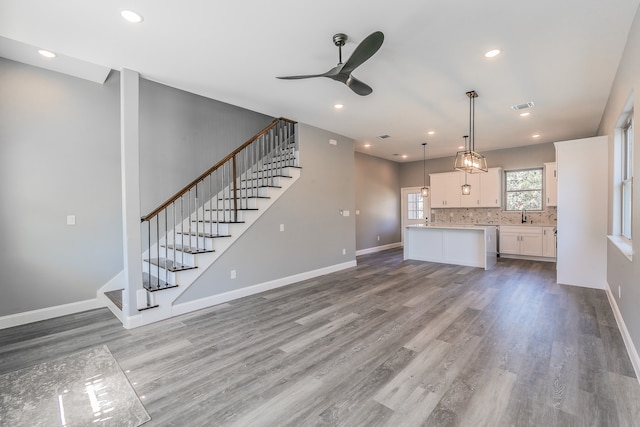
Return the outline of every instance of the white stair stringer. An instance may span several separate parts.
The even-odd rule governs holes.
[[[228,224],[230,237],[216,238],[214,244],[215,252],[201,253],[194,255],[197,268],[175,272],[177,287],[149,293],[153,304],[159,306],[152,309],[142,311],[138,314],[129,318],[125,326],[132,328],[167,319],[179,314],[184,314],[184,311],[174,312],[174,302],[210,267],[257,221],[259,217],[267,211],[297,180],[300,176],[300,169],[296,167],[286,167],[284,172],[292,178],[280,179],[280,188],[267,188],[262,190],[268,190],[268,198],[259,198],[255,200],[257,210],[246,211],[242,212],[244,222]]]

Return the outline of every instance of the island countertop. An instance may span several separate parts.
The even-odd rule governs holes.
[[[496,264],[497,258],[496,225],[465,225],[455,224],[447,225],[417,224],[406,226],[404,244],[404,259],[408,259],[478,267],[488,269]]]

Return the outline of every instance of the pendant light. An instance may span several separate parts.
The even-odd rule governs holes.
[[[475,137],[474,133],[475,127],[475,100],[478,96],[477,91],[473,90],[465,93],[469,99],[469,143],[468,148],[465,142],[465,150],[457,152],[454,165],[454,169],[469,173],[487,172],[488,170],[485,156],[475,152]]]
[[[422,143],[423,149],[423,171],[424,177],[423,186],[421,190],[421,193],[423,197],[429,197],[429,190],[430,190],[426,185],[426,147],[427,143],[425,142],[426,143]]]

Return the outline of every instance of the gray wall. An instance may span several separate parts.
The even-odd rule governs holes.
[[[640,89],[640,10],[639,10],[630,31],[626,45],[599,129],[598,135],[609,135],[609,188],[613,189],[613,160],[614,137],[618,119],[623,112],[626,101],[632,94],[634,98],[635,147],[633,163],[635,177],[640,174],[640,141],[638,129],[640,122],[640,104],[638,96]],[[640,185],[633,185],[633,205],[632,234],[634,241],[634,254],[633,261],[629,261],[616,247],[609,243],[607,253],[607,281],[615,298],[625,323],[637,350],[640,349],[640,311],[638,307],[640,303],[640,261],[637,248],[640,237]],[[613,190],[609,193],[609,221],[608,228],[610,232],[617,232],[612,228],[613,208]],[[620,286],[622,298],[618,298],[618,287]]]
[[[501,167],[507,170],[542,167],[545,162],[555,162],[555,149],[553,143],[546,143],[520,147],[483,152],[481,154],[485,155],[489,167]],[[422,160],[417,162],[403,163],[400,170],[400,181],[401,187],[409,187],[422,186],[424,181]],[[429,178],[428,174],[447,172],[453,171],[453,167],[455,156],[449,157],[427,160],[427,184],[429,184]]]
[[[355,159],[356,208],[360,213],[356,218],[356,249],[361,250],[399,242],[401,240],[400,231],[401,226],[400,221],[401,216],[400,197],[400,164],[395,162],[356,152]]]
[[[340,135],[300,123],[299,129],[301,177],[271,208],[194,283],[176,302],[182,303],[236,289],[355,260],[355,194],[353,141]],[[351,215],[347,217],[339,214],[340,209],[349,210]],[[230,270],[237,270],[237,279],[230,279]],[[337,146],[329,145],[329,139],[334,139],[338,142]],[[280,223],[285,225],[285,232],[279,232]],[[342,249],[346,249],[346,255],[342,255]]]
[[[96,298],[97,290],[122,270],[122,237],[120,173],[119,75],[113,72],[103,85],[48,71],[0,58],[0,207],[0,234],[2,238],[0,316]],[[76,215],[77,225],[66,226],[66,215]]]
[[[269,124],[274,118],[262,114],[146,80],[140,79],[140,175],[141,211],[144,216],[179,191],[212,166]]]

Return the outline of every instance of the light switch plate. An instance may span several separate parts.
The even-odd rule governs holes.
[[[282,233],[285,229],[285,228],[284,224],[280,224],[280,230]]]
[[[76,223],[76,216],[74,215],[67,215],[67,225],[75,225]]]
[[[337,140],[333,139],[330,139],[329,141],[330,145],[337,145]]]
[[[350,211],[348,210],[344,210],[343,212],[343,216],[347,217],[350,216]]]

